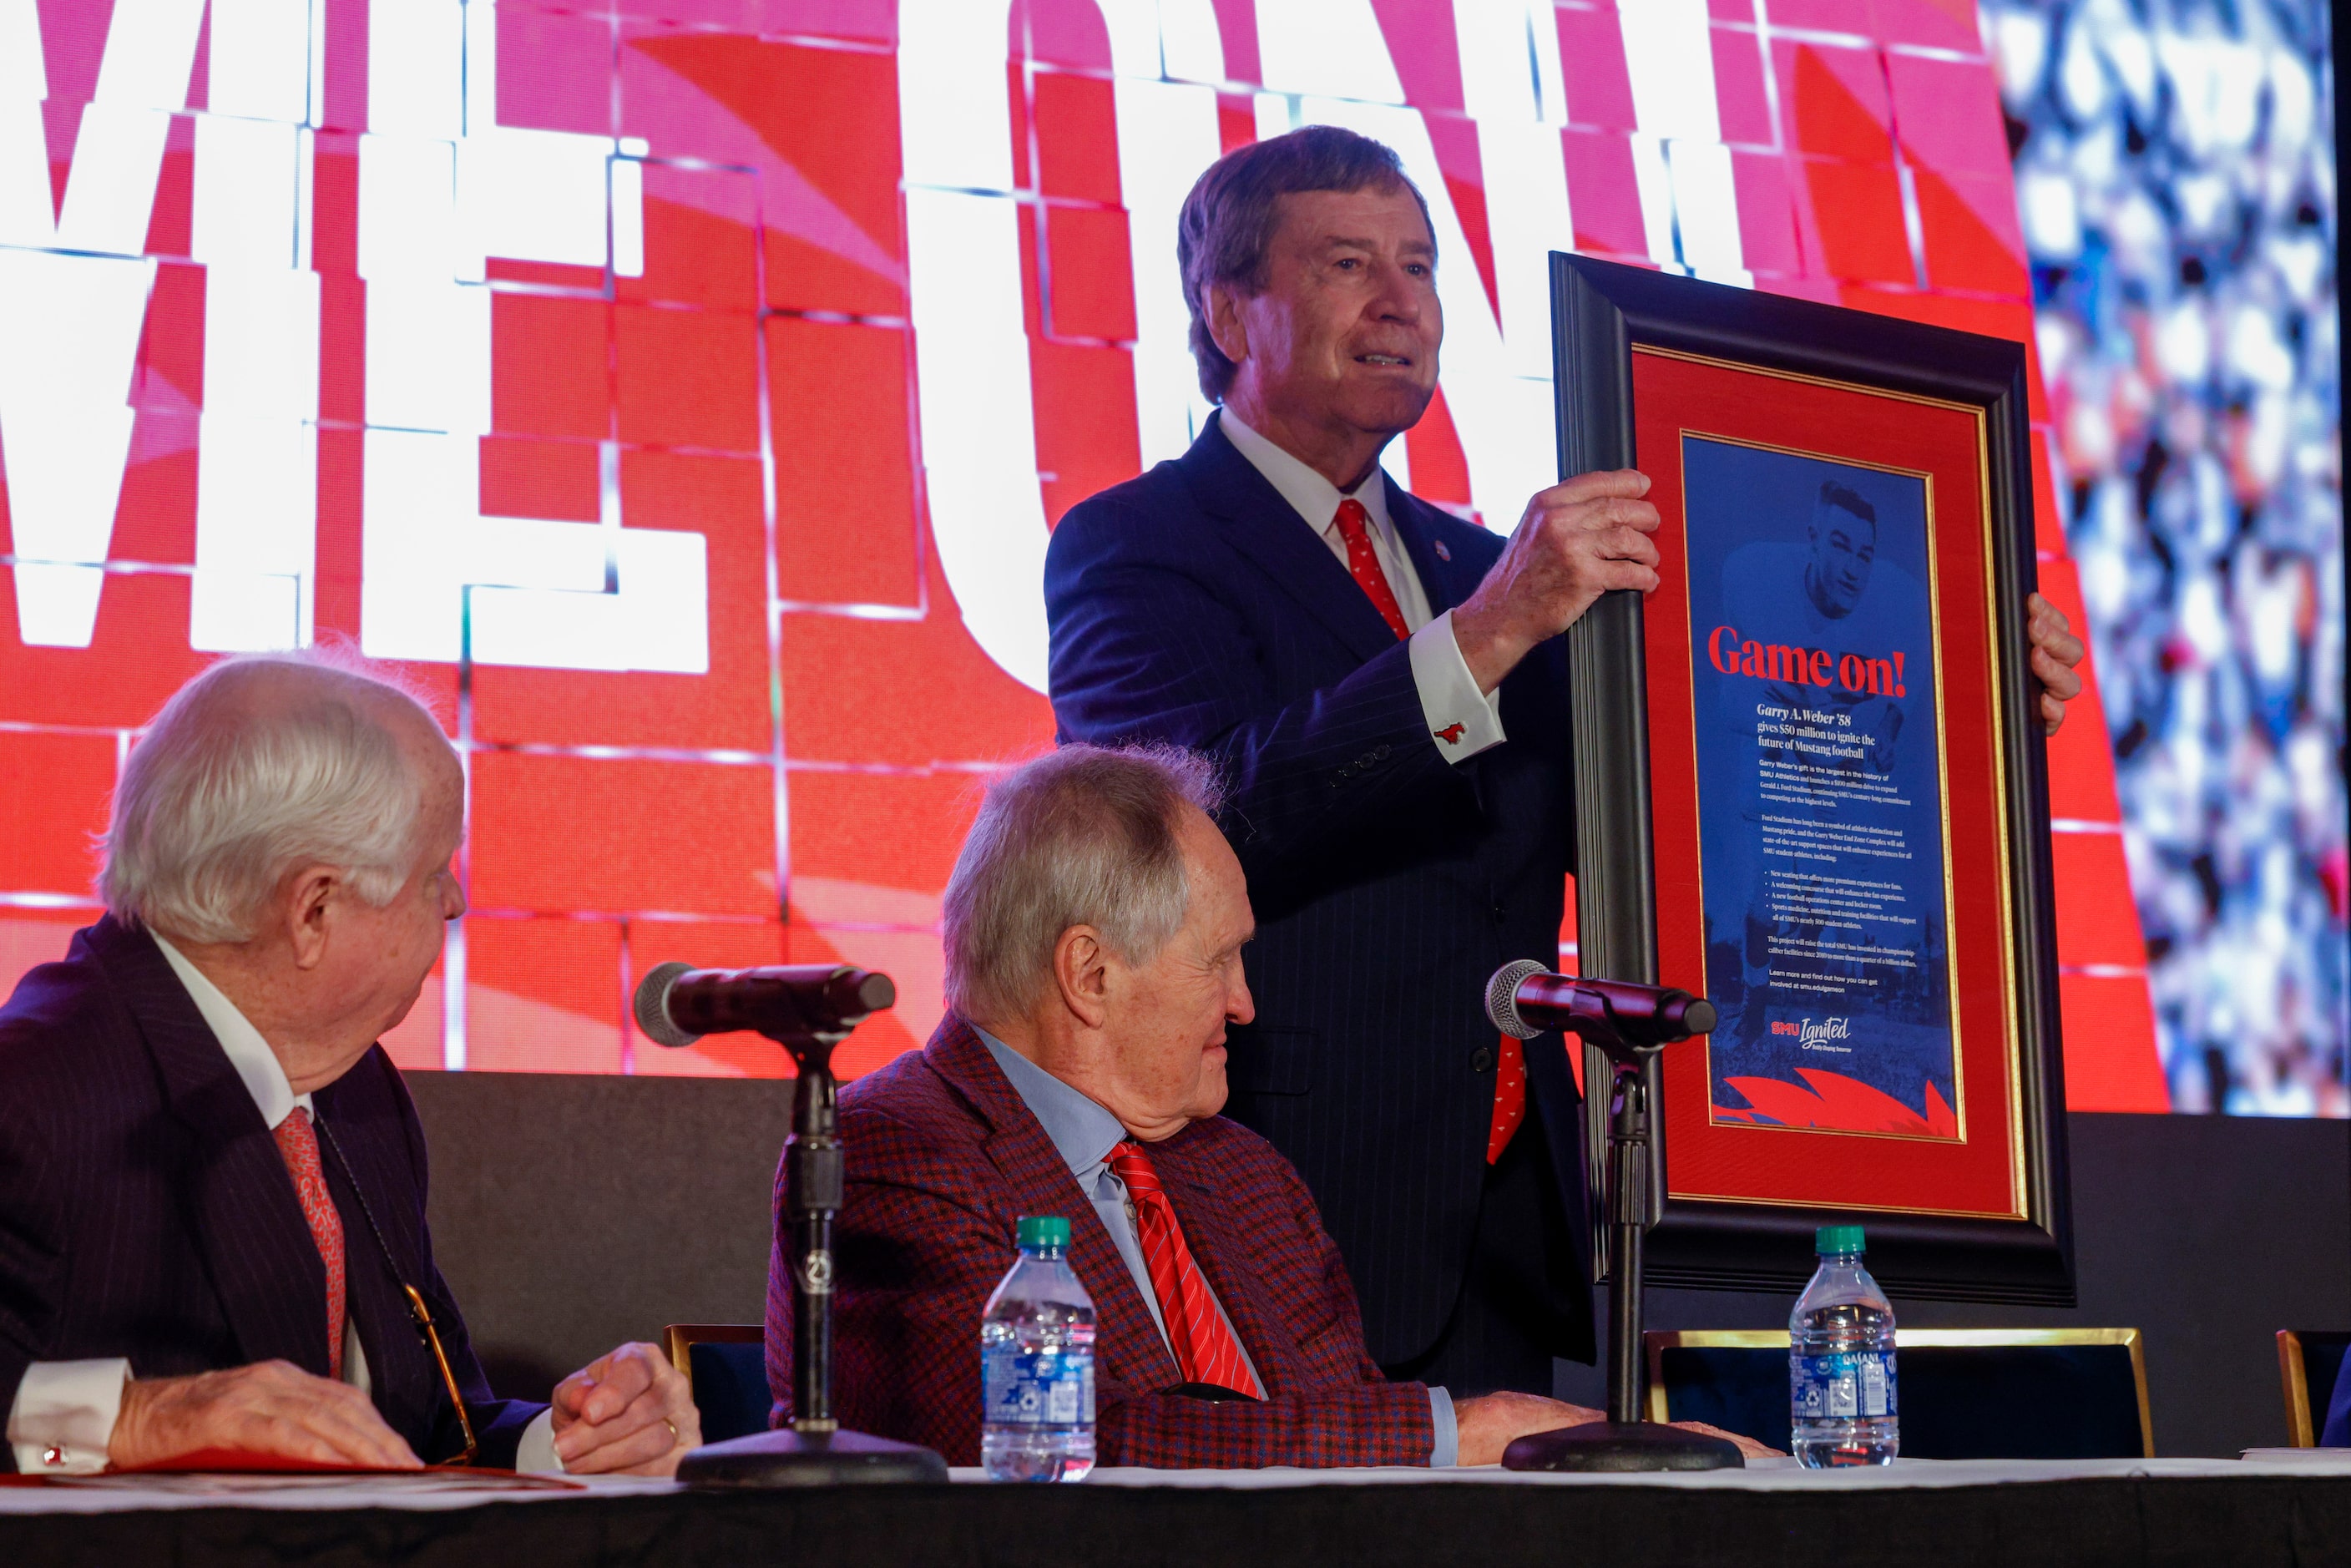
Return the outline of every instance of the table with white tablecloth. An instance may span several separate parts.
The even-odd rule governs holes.
[[[1178,1471],[1102,1469],[1081,1486],[991,1486],[976,1471],[956,1470],[949,1486],[695,1493],[668,1482],[622,1478],[548,1482],[492,1477],[108,1477],[69,1485],[0,1485],[0,1562],[368,1563],[789,1563],[859,1564],[1069,1564],[1479,1563],[1787,1564],[2351,1563],[2351,1452],[2256,1449],[2240,1460],[1902,1461],[1883,1469],[1811,1471],[1782,1459],[1729,1471],[1628,1476],[1513,1474],[1497,1469]]]

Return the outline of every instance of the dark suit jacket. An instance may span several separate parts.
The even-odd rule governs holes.
[[[1189,453],[1075,507],[1055,529],[1046,566],[1052,700],[1064,740],[1174,742],[1216,757],[1233,791],[1222,823],[1246,871],[1259,932],[1246,958],[1259,1018],[1230,1037],[1228,1114],[1267,1136],[1303,1174],[1361,1291],[1371,1354],[1392,1365],[1432,1346],[1459,1293],[1479,1204],[1498,1036],[1481,1010],[1484,983],[1507,960],[1554,961],[1573,833],[1563,644],[1555,640],[1529,656],[1500,688],[1507,742],[1457,766],[1426,726],[1407,653],[1329,548],[1211,422]],[[1500,552],[1501,539],[1388,484],[1387,507],[1436,614],[1466,600]],[[1573,1225],[1584,1217],[1578,1098],[1558,1036],[1529,1042],[1531,1118],[1545,1134]],[[1555,1354],[1591,1359],[1589,1291],[1565,1292]],[[1566,1272],[1582,1279],[1583,1245],[1573,1239]]]
[[[29,972],[0,1012],[0,1410],[11,1405],[28,1363],[125,1356],[138,1377],[179,1375],[279,1358],[322,1376],[329,1373],[324,1269],[280,1153],[254,1101],[163,955],[146,934],[108,916],[76,935],[67,958]],[[522,1430],[544,1406],[493,1400],[449,1288],[434,1268],[426,1220],[426,1153],[423,1132],[398,1071],[378,1045],[313,1100],[319,1118],[345,1155],[404,1277],[425,1295],[472,1415],[486,1465],[511,1465]],[[367,1358],[375,1406],[427,1463],[460,1451],[463,1441],[444,1388],[350,1184],[330,1155],[322,1163],[345,1229],[349,1309]]]
[[[985,1302],[1017,1257],[1016,1221],[1022,1215],[1062,1215],[1071,1221],[1071,1263],[1096,1305],[1097,1443],[1100,1463],[1162,1468],[1426,1464],[1435,1437],[1426,1386],[1387,1383],[1367,1355],[1349,1276],[1297,1174],[1262,1139],[1220,1116],[1196,1122],[1150,1150],[1190,1248],[1264,1383],[1268,1399],[1212,1404],[1153,1392],[1176,1386],[1182,1377],[1107,1230],[1055,1147],[976,1032],[950,1013],[922,1052],[906,1054],[840,1092],[848,1189],[835,1234],[835,1412],[847,1427],[934,1448],[958,1466],[979,1463],[981,1392],[978,1338]],[[765,1345],[778,1425],[791,1416],[794,1303],[779,1169],[778,1243],[770,1276]]]

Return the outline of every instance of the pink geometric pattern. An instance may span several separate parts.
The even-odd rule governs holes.
[[[1134,1201],[1149,1274],[1181,1373],[1186,1381],[1212,1384],[1263,1399],[1265,1395],[1217,1307],[1185,1239],[1176,1213],[1144,1150],[1129,1140],[1114,1146],[1108,1161]]]
[[[298,1106],[274,1129],[276,1140],[292,1177],[307,1221],[326,1268],[327,1320],[329,1376],[340,1380],[342,1373],[346,1301],[346,1266],[343,1234],[340,1217],[324,1180],[318,1140],[308,1111]]]
[[[1397,601],[1381,567],[1368,534],[1369,513],[1360,501],[1350,498],[1342,501],[1333,520],[1346,544],[1349,570],[1399,641],[1410,634]]]

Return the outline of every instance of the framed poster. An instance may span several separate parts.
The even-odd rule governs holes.
[[[1720,1019],[1712,1036],[1666,1051],[1652,1092],[1662,1111],[1647,1276],[1662,1283],[1795,1291],[1811,1272],[1813,1226],[1856,1219],[1868,1228],[1872,1270],[1895,1294],[2071,1305],[2073,1291],[2043,730],[2027,660],[2024,601],[2035,584],[2022,345],[1573,256],[1552,257],[1562,473],[1638,466],[1663,517],[1659,591],[1608,594],[1570,632],[1577,789],[1579,950],[1585,974],[1681,987],[1715,1002]],[[1602,1149],[1605,1106],[1591,1105],[1589,1148]]]

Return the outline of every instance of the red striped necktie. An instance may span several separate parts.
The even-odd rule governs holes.
[[[1173,1207],[1144,1150],[1133,1141],[1122,1141],[1113,1148],[1107,1162],[1124,1184],[1136,1212],[1146,1266],[1179,1370],[1185,1381],[1215,1385],[1262,1399],[1265,1394],[1248,1364],[1186,1241]]]
[[[1349,570],[1399,641],[1408,638],[1408,630],[1394,591],[1382,569],[1368,531],[1369,514],[1363,503],[1349,497],[1342,502],[1333,519],[1346,547]]]
[[[341,1223],[324,1178],[319,1143],[308,1112],[298,1105],[276,1127],[274,1135],[293,1180],[305,1218],[326,1268],[326,1297],[329,1376],[339,1380],[342,1377],[346,1298],[346,1263]]]

